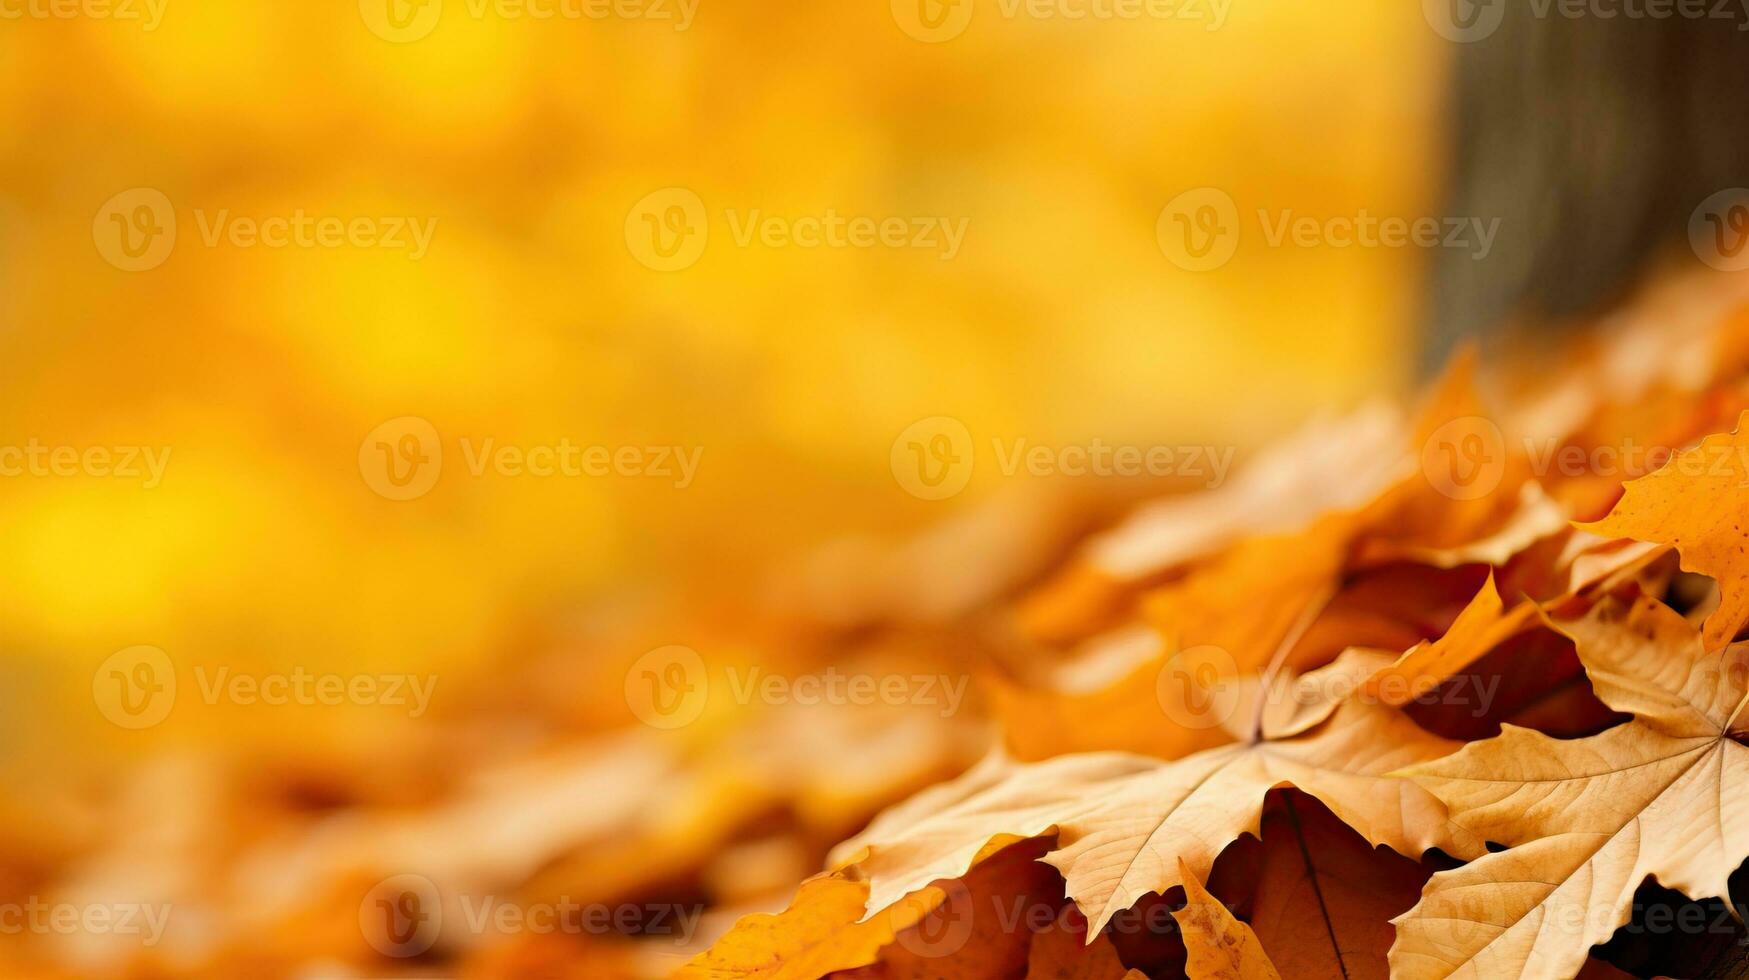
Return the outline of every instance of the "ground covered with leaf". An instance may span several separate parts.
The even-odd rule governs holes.
[[[1494,360],[1465,353],[1416,398],[1330,414],[1247,460],[1216,489],[1036,486],[955,511],[913,539],[841,541],[734,594],[642,597],[607,606],[510,654],[466,699],[394,741],[264,760],[212,747],[157,759],[113,786],[42,801],[0,837],[0,890],[54,907],[134,904],[169,914],[150,945],[113,931],[0,931],[0,969],[17,976],[483,976],[767,980],[943,978],[1749,976],[1741,874],[1749,847],[1749,480],[1749,308],[1739,290],[1681,288],[1647,294],[1611,324],[1561,352]],[[673,698],[651,696],[644,682],[679,675]]]

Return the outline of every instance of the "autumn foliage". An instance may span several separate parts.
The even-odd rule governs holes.
[[[1416,397],[1319,419],[1246,460],[1224,486],[1135,496],[1135,487],[1035,488],[952,510],[921,536],[828,549],[738,593],[653,604],[565,643],[592,655],[522,659],[482,680],[469,702],[397,743],[361,745],[299,762],[166,758],[130,776],[88,846],[72,820],[9,828],[0,853],[5,886],[65,903],[92,897],[172,902],[176,927],[151,949],[0,935],[0,965],[10,975],[279,976],[335,966],[356,975],[800,980],[1408,977],[1734,976],[1745,969],[1735,874],[1749,856],[1749,535],[1749,314],[1734,293],[1686,290],[1684,303],[1647,302],[1575,347],[1530,358],[1459,357]],[[639,700],[644,680],[674,671],[673,636],[689,639],[679,706]],[[799,695],[860,679],[907,695],[835,702]],[[786,697],[740,696],[772,679]]]
[[[1013,619],[1033,655],[1053,661],[1023,682],[1003,673],[986,686],[1004,738],[979,765],[888,810],[837,848],[784,912],[746,918],[679,972],[683,978],[874,977],[1218,977],[1551,977],[1739,969],[1730,875],[1749,857],[1749,643],[1735,642],[1749,618],[1749,386],[1741,372],[1742,318],[1721,315],[1667,340],[1657,358],[1624,365],[1632,328],[1567,357],[1563,371],[1517,382],[1461,357],[1413,411],[1317,424],[1253,460],[1232,487],[1149,505],[1091,542],[1014,606]],[[1065,918],[983,932],[1024,877],[1017,851],[1055,870]],[[1035,953],[1026,970],[993,964],[1025,934]],[[1356,462],[1334,478],[1313,461],[1335,454]],[[1146,921],[1153,907],[1170,908],[1176,928]],[[1638,462],[1602,448],[1650,446]]]

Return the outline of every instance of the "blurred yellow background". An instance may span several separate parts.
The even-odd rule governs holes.
[[[181,662],[358,672],[465,669],[571,617],[595,596],[632,589],[710,591],[838,534],[915,528],[1015,480],[984,466],[955,501],[914,500],[888,470],[894,437],[921,417],[956,417],[981,439],[1249,444],[1311,412],[1405,380],[1423,259],[1414,249],[1263,246],[1251,222],[1234,260],[1213,272],[1186,272],[1163,256],[1154,228],[1163,206],[1182,190],[1216,185],[1246,208],[1329,214],[1432,214],[1441,47],[1413,3],[1233,2],[1170,20],[1002,16],[992,0],[953,39],[929,44],[905,32],[903,3],[699,2],[691,23],[622,16],[541,19],[481,1],[249,4],[186,0],[130,1],[143,18],[8,16],[0,31],[0,444],[168,449],[162,482],[85,475],[0,477],[0,657],[12,764],[58,768],[82,744],[127,752],[213,736],[306,739],[372,722],[337,710],[276,725],[272,715],[185,698],[174,723],[136,734],[104,725],[92,705],[92,671],[115,650],[149,643]],[[691,485],[647,477],[471,475],[460,439],[508,445],[694,446],[703,452]],[[738,244],[724,214],[821,215],[963,219],[962,248],[804,248]],[[430,248],[265,246],[207,234],[213,222],[297,215],[426,223]],[[381,422],[407,416],[427,420],[443,439],[444,469],[427,495],[386,500],[361,477],[360,446]],[[687,188],[711,211],[709,245],[689,268],[656,272],[627,247],[628,212],[650,192]],[[104,257],[105,202],[136,187],[159,191],[174,207],[178,235],[161,266],[126,272]]]

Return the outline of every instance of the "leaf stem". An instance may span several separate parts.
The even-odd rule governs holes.
[[[1251,723],[1249,744],[1258,744],[1262,739],[1262,725],[1272,686],[1288,655],[1293,650],[1333,599],[1336,592],[1336,583],[1330,583],[1311,598],[1283,636],[1260,678],[1260,685]]]

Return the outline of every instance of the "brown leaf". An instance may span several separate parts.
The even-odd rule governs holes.
[[[1025,980],[1145,980],[1145,974],[1126,969],[1109,937],[1101,932],[1088,941],[1085,919],[1071,906],[1064,909],[1051,925],[1034,933],[1031,940]]]

